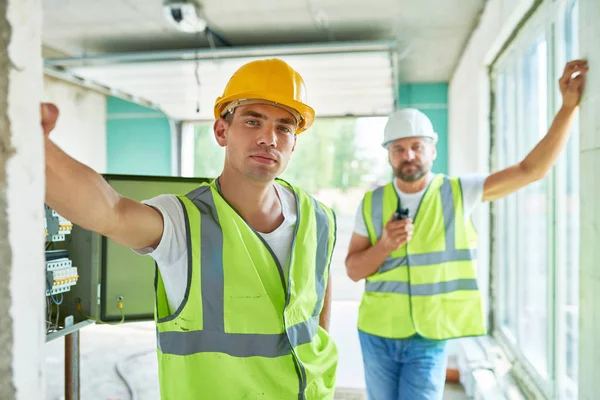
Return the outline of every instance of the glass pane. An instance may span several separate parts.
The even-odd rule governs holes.
[[[515,245],[516,235],[515,206],[514,201],[516,196],[511,196],[497,201],[497,236],[496,253],[498,258],[499,274],[500,278],[498,283],[501,294],[500,323],[511,341],[516,341],[517,336],[518,306],[516,263],[517,250]],[[515,138],[516,126],[515,78],[512,67],[510,64],[499,76],[497,84],[498,107],[497,116],[498,165],[502,168],[506,167],[515,162],[516,144]]]
[[[562,388],[563,394],[560,398],[571,399],[577,398],[578,365],[578,303],[579,297],[578,293],[579,243],[579,152],[578,119],[577,119],[566,150],[566,190],[564,202],[566,206],[566,242],[564,246],[566,266],[564,288],[566,292],[563,297],[565,304],[559,306],[562,311],[557,320],[565,325],[566,341],[565,354],[567,379],[565,381],[566,387]],[[565,14],[565,25],[564,34],[566,59],[571,60],[577,58],[578,40],[578,3],[574,2],[569,5]]]
[[[544,379],[549,377],[548,348],[548,271],[549,267],[548,214],[547,178],[527,186],[518,193],[519,274],[520,278],[519,292],[519,346],[526,357]],[[521,135],[521,147],[519,153],[524,156],[534,147],[545,134],[547,129],[547,50],[546,41],[542,38],[532,45],[524,55],[520,68],[520,82],[522,86]]]
[[[205,177],[216,178],[223,168],[225,154],[224,149],[219,146],[215,139],[212,124],[204,124],[195,125],[194,156],[194,176],[199,177]],[[191,149],[182,149],[182,152],[189,151]]]
[[[505,218],[507,242],[506,252],[507,262],[506,269],[509,275],[508,283],[509,287],[508,292],[508,308],[509,314],[507,322],[515,341],[518,336],[518,317],[519,313],[518,308],[519,303],[518,282],[518,256],[517,205],[517,196],[513,195],[506,198],[507,206],[507,213]],[[507,108],[505,133],[506,141],[506,167],[515,164],[518,160],[519,154],[517,144],[518,142],[516,133],[518,129],[517,121],[518,117],[518,108],[516,78],[516,64],[514,63],[510,67],[507,72],[508,81],[507,86],[506,109]]]
[[[357,308],[365,286],[354,283],[346,276],[345,261],[349,244],[354,228],[354,216],[365,192],[377,186],[388,182],[391,177],[387,160],[387,153],[380,145],[383,138],[383,129],[388,118],[370,117],[372,118],[323,118],[316,121],[309,131],[298,136],[295,151],[282,178],[310,192],[316,198],[335,210],[338,229],[338,235],[332,260],[331,271],[335,287],[333,294],[333,301],[352,301]]]
[[[495,203],[495,256],[498,267],[498,275],[499,307],[498,312],[499,320],[499,324],[505,328],[508,324],[508,319],[510,315],[508,303],[510,285],[508,283],[509,275],[506,267],[507,259],[505,252],[497,250],[506,248],[507,244],[506,205],[506,199],[501,199]],[[504,156],[506,153],[506,136],[505,132],[506,118],[506,86],[507,80],[505,71],[500,71],[496,80],[496,98],[495,125],[496,157],[497,163],[501,166],[505,165]]]

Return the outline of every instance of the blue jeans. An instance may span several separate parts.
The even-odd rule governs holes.
[[[359,330],[359,336],[362,352],[367,390],[369,400],[437,400],[442,399],[444,390],[447,362],[446,341],[436,341],[417,336],[406,339],[388,339],[368,334]]]

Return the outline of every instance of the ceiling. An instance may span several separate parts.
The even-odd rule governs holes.
[[[425,82],[448,81],[486,0],[252,0],[204,0],[204,11],[210,28],[234,47],[278,44],[386,40],[397,40],[404,56],[399,64],[399,79],[404,82]],[[43,42],[46,47],[69,57],[77,57],[104,54],[179,49],[210,48],[207,37],[177,32],[164,20],[161,0],[43,0]],[[215,47],[224,46],[220,40],[214,40]]]
[[[212,120],[214,100],[220,96],[228,80],[239,67],[257,57],[239,56],[228,58],[209,58],[196,61],[192,59],[175,59],[160,61],[101,63],[79,66],[75,65],[67,68],[69,73],[123,92],[151,102],[151,106],[161,110],[174,119],[182,121]],[[346,53],[291,54],[279,56],[301,74],[306,84],[308,101],[319,117],[387,115],[393,111],[395,94],[389,49]]]

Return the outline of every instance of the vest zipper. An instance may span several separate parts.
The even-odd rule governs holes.
[[[290,297],[291,270],[294,258],[294,250],[300,222],[300,208],[298,196],[296,192],[292,190],[295,198],[297,219],[292,242],[289,259],[287,287],[285,287],[285,280],[283,280],[284,290],[286,297],[286,302],[283,315],[284,327],[286,330],[286,336],[290,345],[291,351],[294,358],[296,367],[300,382],[299,397],[301,400],[305,399],[305,390],[307,385],[305,369],[297,355],[287,333],[287,324],[285,315],[285,311],[289,305]],[[276,257],[275,260],[283,277],[283,271]]]
[[[290,281],[290,273],[293,257],[293,249],[295,244],[297,231],[298,231],[298,221],[297,221],[290,254],[290,265],[288,269],[288,286],[286,286],[284,272],[282,266],[270,247],[258,233],[253,228],[248,225],[255,233],[268,250],[276,264],[281,279],[282,285],[286,300],[283,313],[284,333],[290,346],[291,353],[294,359],[294,364],[299,380],[299,400],[305,399],[304,392],[306,388],[305,371],[303,366],[298,357],[287,333],[287,327],[288,327],[285,313],[290,301],[289,287]],[[298,213],[298,220],[299,218],[299,211]]]

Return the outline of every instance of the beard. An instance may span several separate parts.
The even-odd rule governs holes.
[[[401,164],[399,168],[394,168],[394,176],[402,181],[407,182],[414,182],[418,180],[424,176],[429,172],[423,165],[415,162],[406,162]],[[406,168],[409,166],[413,168]]]

